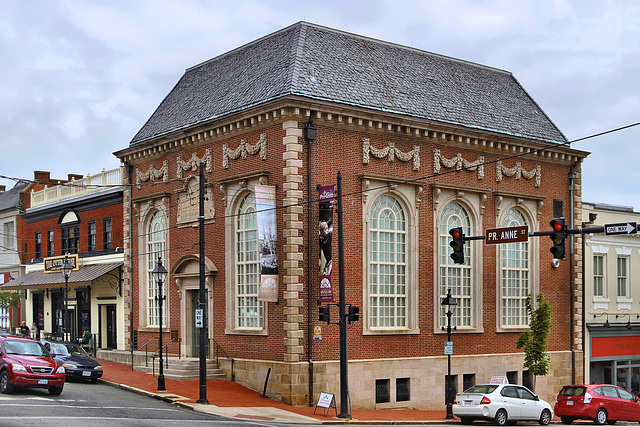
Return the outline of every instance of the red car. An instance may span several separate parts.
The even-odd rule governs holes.
[[[60,395],[63,390],[65,379],[65,368],[54,360],[41,343],[27,337],[8,335],[0,335],[0,393],[12,393],[15,387],[47,388],[51,395]]]
[[[556,397],[554,412],[564,424],[570,424],[577,419],[585,419],[592,420],[597,424],[601,425],[606,423],[613,424],[617,421],[625,421],[640,422],[640,403],[638,397],[618,386],[605,384],[565,385]]]

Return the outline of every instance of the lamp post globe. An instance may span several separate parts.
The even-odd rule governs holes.
[[[164,296],[162,290],[164,281],[168,272],[162,264],[161,258],[159,255],[157,265],[152,271],[152,275],[156,280],[158,287],[158,293],[156,297],[158,305],[159,319],[158,317],[159,331],[159,371],[157,391],[166,391],[164,374],[163,373],[162,329],[163,325],[163,304]]]
[[[447,353],[447,358],[448,366],[447,375],[445,383],[445,394],[446,414],[445,419],[453,419],[452,405],[453,399],[453,391],[451,373],[451,353]],[[452,329],[451,322],[451,316],[453,315],[452,306],[454,309],[458,302],[451,296],[451,289],[448,289],[446,297],[442,300],[441,304],[443,308],[446,308],[447,324],[446,328],[447,336],[447,341],[451,342],[451,331],[456,329],[455,325]]]

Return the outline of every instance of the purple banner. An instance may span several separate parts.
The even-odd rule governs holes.
[[[333,222],[333,210],[335,191],[335,185],[321,186],[319,190],[319,271],[320,275],[319,280],[320,291],[319,298],[319,302],[334,302],[331,274],[332,268],[332,244]]]

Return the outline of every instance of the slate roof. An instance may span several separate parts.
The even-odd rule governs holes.
[[[0,193],[0,211],[8,209],[20,209],[20,192],[26,188],[30,183],[26,181],[18,181],[12,189]]]
[[[300,22],[188,69],[150,118],[131,141],[132,145],[280,98],[292,95],[366,108],[377,111],[397,113],[415,118],[465,126],[470,128],[554,142],[567,142],[566,138],[509,72],[307,23]]]

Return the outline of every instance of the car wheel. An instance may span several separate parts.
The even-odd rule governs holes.
[[[460,417],[461,423],[465,425],[470,425],[472,424],[474,420],[472,418],[464,417]]]
[[[8,394],[12,393],[14,388],[10,381],[9,374],[7,371],[3,371],[1,375],[0,376],[0,392],[4,394]]]
[[[551,413],[548,409],[544,409],[541,414],[539,421],[539,424],[545,426],[549,424],[551,420]]]
[[[506,410],[502,409],[498,410],[494,418],[494,423],[499,426],[503,426],[507,424],[508,419]]]
[[[594,420],[595,424],[602,425],[606,423],[608,419],[608,415],[606,410],[604,408],[600,408],[597,412]]]
[[[63,390],[63,386],[59,386],[61,387],[49,387],[48,390],[50,395],[57,396],[61,394]]]
[[[561,422],[568,425],[573,423],[574,419],[570,417],[561,416]]]

